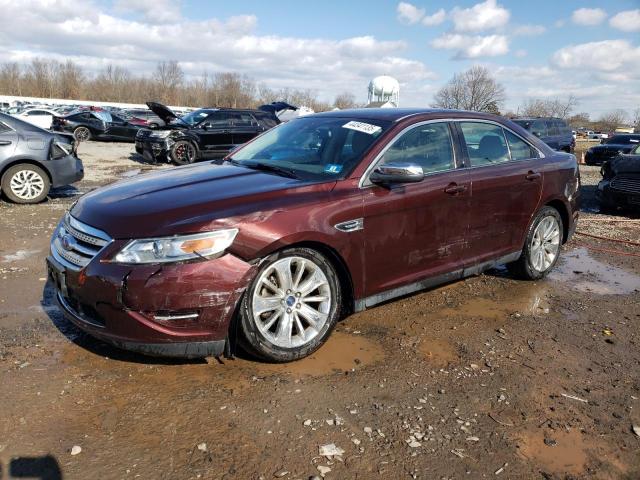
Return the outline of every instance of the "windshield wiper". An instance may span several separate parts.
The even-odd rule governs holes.
[[[291,178],[297,179],[301,178],[291,169],[270,164],[256,162],[252,163],[241,162],[229,159],[232,164],[239,166],[262,171],[275,173],[279,175]]]

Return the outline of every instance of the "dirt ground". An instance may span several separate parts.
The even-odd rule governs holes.
[[[307,479],[311,478],[344,479],[483,479],[640,479],[640,247],[578,235],[564,248],[559,266],[544,282],[513,281],[502,269],[388,303],[343,320],[325,346],[310,358],[288,365],[268,365],[241,358],[223,361],[166,361],[122,352],[87,337],[60,317],[45,277],[44,261],[53,227],[77,195],[121,177],[153,169],[131,154],[133,145],[89,142],[80,146],[88,177],[76,186],[55,191],[48,202],[34,206],[16,206],[0,200],[0,478],[93,479]],[[639,217],[600,215],[592,195],[599,176],[597,167],[582,167],[584,205],[579,232],[640,242]]]

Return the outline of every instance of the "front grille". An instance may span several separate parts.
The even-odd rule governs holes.
[[[57,260],[68,268],[74,270],[79,270],[87,266],[92,259],[107,245],[113,240],[105,233],[79,221],[67,213],[59,224],[51,242],[51,250],[53,255]]]
[[[640,194],[640,175],[618,175],[613,178],[610,183],[610,188],[623,192],[628,193]]]

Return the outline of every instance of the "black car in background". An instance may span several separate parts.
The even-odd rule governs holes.
[[[564,120],[557,118],[544,118],[537,117],[533,118],[520,118],[512,119],[513,121],[542,140],[551,148],[558,151],[564,151],[568,153],[573,153],[575,146],[575,140],[571,129]]]
[[[136,151],[149,161],[153,162],[164,161],[182,165],[191,163],[199,159],[225,157],[231,150],[280,123],[272,105],[264,106],[265,109],[251,110],[247,109],[211,108],[199,109],[179,118],[171,109],[159,103],[147,102],[148,107],[165,122],[166,126],[155,129],[141,129],[136,136]],[[297,109],[290,105],[279,103],[289,109]],[[277,109],[282,111],[285,107]]]
[[[0,182],[2,193],[10,200],[16,203],[37,203],[45,199],[51,187],[59,187],[79,181],[83,178],[84,172],[82,163],[76,154],[76,142],[71,135],[53,133],[9,115],[0,113]]]
[[[602,165],[606,162],[616,157],[621,153],[628,153],[640,143],[640,134],[617,134],[602,141],[600,145],[593,146],[586,151],[585,156],[585,163],[588,165]]]
[[[598,185],[596,195],[600,202],[602,210],[613,210],[619,207],[630,207],[640,209],[640,144],[637,144],[627,155],[623,153],[604,163],[601,172],[603,179]]]
[[[141,126],[131,123],[124,119],[112,113],[105,110],[89,110],[87,111],[79,111],[63,117],[54,117],[52,124],[52,130],[60,132],[72,132],[77,141],[99,140],[112,140],[129,142],[133,142],[137,133]]]

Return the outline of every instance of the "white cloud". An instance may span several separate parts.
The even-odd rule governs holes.
[[[626,40],[607,40],[603,41],[592,42],[568,46],[560,49],[553,54],[552,61],[556,66],[566,69],[579,69],[587,71],[606,72],[615,72],[626,73],[630,76],[640,73],[640,47],[636,47]]]
[[[603,9],[599,8],[581,8],[574,11],[571,18],[574,23],[579,25],[586,26],[592,26],[597,25],[603,22],[607,18],[607,13]]]
[[[546,27],[539,25],[520,25],[512,28],[511,33],[516,36],[535,36],[540,35],[546,32]]]
[[[444,9],[440,9],[431,15],[425,15],[422,19],[422,24],[426,26],[435,26],[443,23],[446,17],[446,13]]]
[[[510,16],[509,10],[497,4],[496,0],[486,0],[469,8],[463,9],[456,7],[451,11],[451,17],[453,21],[455,30],[459,32],[475,32],[502,27],[508,23]]]
[[[528,54],[528,52],[527,51],[523,49],[520,49],[515,52],[515,56],[518,58],[523,58],[527,56]]]
[[[115,0],[114,7],[117,12],[133,12],[141,15],[147,21],[156,24],[174,23],[181,19],[181,2],[178,0]]]
[[[158,61],[178,59],[188,79],[206,72],[233,71],[248,75],[272,88],[284,87],[316,90],[321,98],[328,100],[346,89],[364,97],[367,83],[375,75],[390,73],[407,85],[405,98],[409,98],[410,91],[435,76],[423,63],[403,56],[407,46],[404,41],[382,41],[370,36],[337,39],[292,37],[277,35],[263,35],[256,33],[257,18],[251,14],[221,19],[209,18],[194,20],[175,18],[171,23],[157,23],[142,19],[132,20],[117,15],[88,0],[21,0],[0,0],[0,11],[12,22],[5,22],[0,30],[0,61],[28,61],[37,56],[61,60],[72,59],[92,74],[109,64],[126,67],[134,74],[152,74]]]
[[[631,10],[625,11],[620,12],[612,17],[609,21],[610,26],[619,30],[627,32],[640,32],[640,8],[635,10]]]
[[[492,57],[506,54],[509,50],[509,46],[507,37],[503,35],[473,36],[452,33],[448,33],[440,36],[431,41],[431,46],[437,49],[444,49],[459,50],[454,57],[458,59],[470,59],[484,57]]]
[[[431,15],[427,15],[425,8],[419,8],[410,3],[404,2],[400,2],[397,7],[397,17],[400,22],[408,25],[412,25],[419,22],[426,26],[435,26],[443,23],[446,17],[446,13],[444,9],[440,9]]]
[[[398,20],[403,23],[408,24],[413,24],[417,23],[424,17],[425,13],[425,9],[421,9],[408,2],[400,2],[397,7]]]

